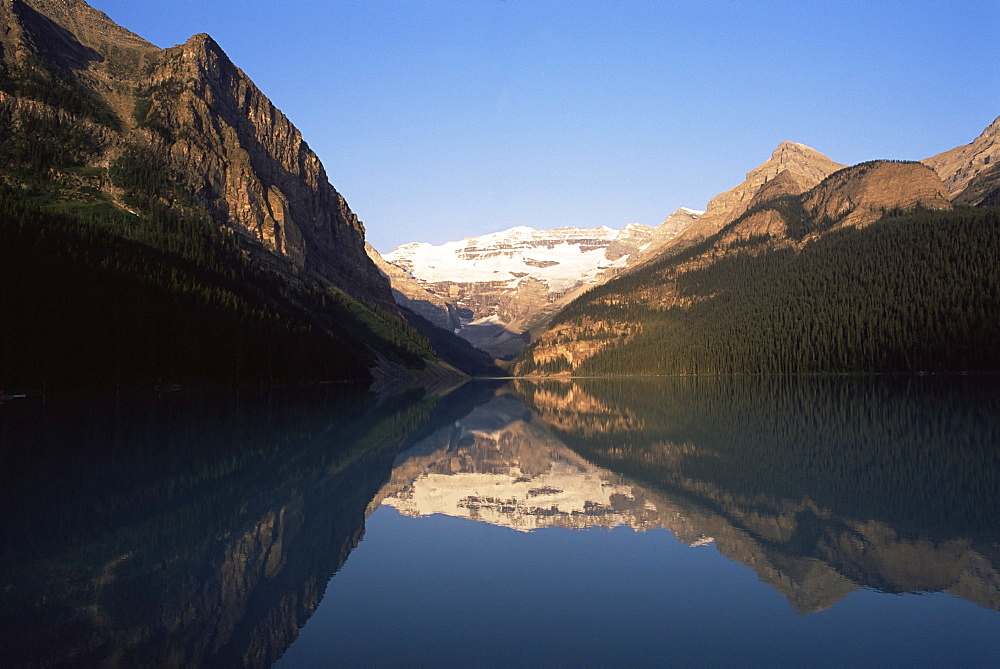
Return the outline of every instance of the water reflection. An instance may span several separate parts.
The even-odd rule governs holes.
[[[1000,437],[996,418],[1000,413],[996,383],[977,380],[891,379],[718,379],[517,381],[511,394],[499,394],[456,423],[434,433],[397,457],[391,479],[375,499],[408,515],[447,514],[527,531],[552,526],[575,528],[626,525],[637,530],[666,527],[687,545],[715,544],[720,553],[751,568],[803,614],[826,609],[860,586],[892,593],[946,591],[986,607],[1000,608],[1000,498]]]
[[[624,474],[672,508],[663,524],[686,542],[710,535],[723,555],[748,565],[803,614],[825,609],[859,586],[892,593],[946,591],[989,608],[1000,608],[1000,398],[995,380],[906,378],[706,379],[604,380],[518,384],[517,392],[559,439],[592,462]]]
[[[622,525],[638,528],[661,527],[656,508],[645,492],[609,470],[592,465],[545,430],[515,396],[499,394],[454,424],[439,430],[397,457],[390,480],[375,500],[412,517],[438,513],[482,521],[524,532],[546,527],[583,528],[598,526],[609,528]]]
[[[746,565],[802,614],[830,608],[858,587],[892,593],[944,591],[987,608],[1000,610],[1000,387],[993,381],[973,379],[711,379],[522,381],[506,386],[474,384],[445,396],[418,391],[384,398],[346,387],[278,393],[65,398],[53,401],[22,400],[0,407],[0,498],[6,515],[0,530],[0,644],[5,666],[268,666],[293,643],[328,591],[346,575],[338,572],[364,536],[366,520],[382,504],[408,516],[445,514],[517,530],[490,537],[501,553],[550,533],[545,528],[667,528],[683,543]],[[547,584],[532,582],[531,556],[507,557],[527,566],[516,574],[527,592],[545,593]],[[519,615],[543,605],[521,593]],[[402,606],[393,585],[384,593],[390,606]],[[644,615],[662,615],[668,604],[657,600]],[[625,577],[656,582],[645,572]],[[348,642],[363,644],[355,631]]]
[[[181,394],[171,397],[107,396],[24,401],[4,407],[0,422],[3,505],[0,618],[4,666],[267,666],[281,654],[319,603],[328,580],[362,538],[367,505],[388,476],[394,456],[407,435],[430,417],[437,398],[417,393],[383,401],[356,388],[330,388],[262,394]]]

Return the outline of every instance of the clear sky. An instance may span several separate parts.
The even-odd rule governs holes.
[[[729,1],[547,0],[89,0],[116,21],[162,48],[183,42],[191,35],[207,31],[292,121],[325,164],[329,178],[366,225],[368,239],[382,253],[409,241],[442,242],[523,225],[534,227],[656,225],[679,206],[703,209],[710,197],[737,184],[784,139],[804,143],[847,165],[876,158],[921,159],[971,141],[1000,114],[1000,0]]]

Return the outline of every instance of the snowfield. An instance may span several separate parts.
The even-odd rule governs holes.
[[[428,283],[450,282],[459,283],[484,282],[505,282],[513,289],[525,276],[544,281],[552,292],[562,292],[584,283],[592,283],[604,269],[626,266],[628,255],[612,261],[607,259],[607,247],[625,231],[632,238],[644,231],[647,238],[652,228],[631,225],[621,231],[606,227],[590,229],[576,228],[562,228],[554,230],[539,230],[522,226],[505,231],[434,246],[428,243],[412,243],[401,246],[384,256],[386,260],[408,270],[415,278]]]

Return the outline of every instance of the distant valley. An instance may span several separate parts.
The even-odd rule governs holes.
[[[656,228],[632,223],[619,230],[603,227],[591,229],[570,227],[546,230],[522,227],[436,246],[425,243],[410,243],[382,256],[369,247],[369,254],[390,280],[397,302],[452,330],[475,345],[499,358],[508,358],[520,352],[529,339],[531,327],[537,326],[582,292],[652,258],[690,227],[703,212],[681,207]]]

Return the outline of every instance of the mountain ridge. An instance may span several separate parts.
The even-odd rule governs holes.
[[[831,174],[844,166],[808,146],[789,141],[783,141],[773,151],[768,160],[746,173],[744,182],[710,199],[704,214],[697,223],[685,232],[674,246],[689,245],[712,235],[743,213],[752,205],[756,196],[772,179],[780,178],[786,193],[795,194],[803,192],[814,186]]]
[[[181,204],[204,208],[220,227],[230,227],[252,242],[248,248],[258,262],[281,268],[288,277],[309,282],[314,276],[334,284],[356,297],[388,310],[394,309],[387,282],[368,260],[363,247],[364,227],[328,180],[325,169],[291,122],[228,57],[215,40],[203,32],[178,45],[162,50],[119,25],[81,0],[6,0],[0,8],[8,28],[2,40],[6,75],[33,68],[35,77],[62,76],[99,104],[106,104],[106,128],[88,126],[82,130],[91,136],[90,153],[82,162],[105,171],[127,160],[169,174],[177,193],[165,198],[170,206]],[[127,186],[108,176],[91,180],[91,185],[120,206],[135,209],[126,199]],[[3,107],[15,124],[34,107],[22,85],[15,95],[3,98]],[[62,71],[53,73],[38,65],[35,53]]]
[[[775,180],[757,178],[756,194],[747,182],[728,192],[729,212],[743,209],[743,213],[703,239],[682,240],[654,261],[587,293],[564,309],[514,363],[516,374],[725,373],[784,371],[915,371],[921,369],[992,369],[997,353],[977,331],[990,331],[991,278],[976,269],[984,261],[972,261],[968,254],[994,254],[990,212],[954,213],[960,225],[934,229],[937,220],[944,224],[953,208],[949,191],[933,169],[921,162],[871,161],[831,172],[806,192],[794,193],[801,185],[789,172],[771,170]],[[944,293],[919,293],[923,265],[902,266],[903,279],[885,274],[888,266],[899,267],[900,260],[917,254],[930,254],[927,263],[956,285],[948,291],[969,291],[962,304],[976,312],[957,316]],[[884,293],[868,301],[858,299],[871,281],[886,289],[893,281],[903,281],[911,302],[898,303],[901,294]],[[839,348],[835,355],[809,349],[795,352],[788,335],[803,328],[803,337]],[[952,248],[966,235],[972,247],[940,259],[934,245]],[[896,258],[857,257],[860,248],[883,247]],[[913,247],[892,248],[891,229],[913,238]],[[859,336],[893,337],[878,353]],[[836,267],[835,253],[862,272],[861,276]],[[857,249],[850,248],[851,233],[870,230]],[[906,312],[906,321],[887,322],[886,313]],[[918,329],[936,334],[920,344],[914,340]],[[948,333],[948,323],[957,318],[968,327]],[[818,319],[829,330],[809,333]],[[947,340],[950,352],[930,353]],[[919,224],[905,228],[907,211]],[[818,315],[833,310],[843,322]],[[886,312],[868,311],[884,300]],[[808,263],[821,263],[809,277]],[[796,289],[814,282],[812,289],[796,293]],[[751,350],[773,356],[762,361]],[[791,293],[783,304],[777,294]],[[781,328],[780,336],[766,328]]]
[[[954,197],[960,195],[977,176],[1000,162],[1000,115],[970,143],[953,148],[921,161],[934,169]]]
[[[29,389],[148,385],[164,380],[198,384],[347,379],[370,382],[374,376],[464,375],[438,358],[429,341],[406,323],[392,298],[389,283],[364,252],[364,226],[329,180],[322,164],[299,131],[208,35],[202,32],[175,46],[161,50],[80,0],[3,0],[0,9],[0,202],[6,215],[1,231],[5,269],[16,274],[23,289],[3,296],[0,307],[8,321],[0,368],[9,386]]]
[[[689,208],[679,208],[655,228],[632,223],[620,229],[565,227],[542,230],[523,226],[437,245],[417,242],[405,244],[380,257],[392,267],[381,266],[390,277],[398,304],[435,313],[436,323],[450,323],[458,335],[499,358],[508,358],[522,349],[528,333],[582,291],[656,255],[703,213]]]

